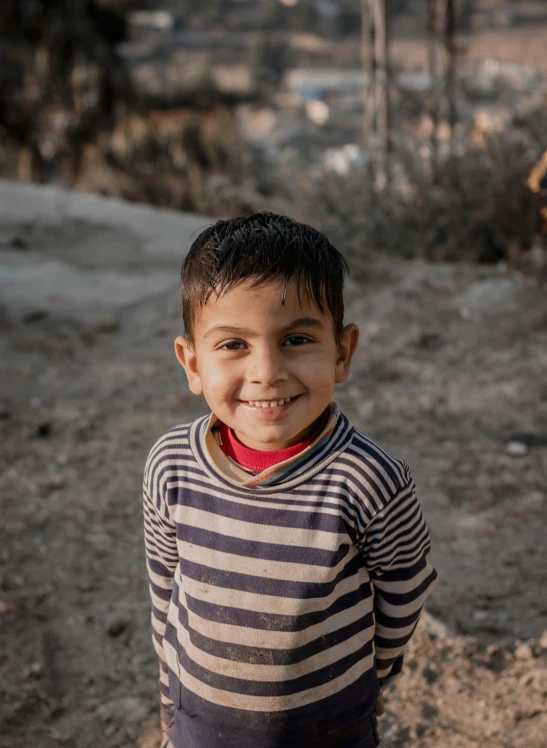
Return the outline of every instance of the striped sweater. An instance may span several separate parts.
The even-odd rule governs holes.
[[[413,632],[424,602],[436,584],[436,574],[426,557],[431,545],[408,466],[355,428],[335,407],[322,433],[300,454],[258,475],[251,475],[226,459],[212,434],[216,419],[211,415],[172,429],[158,440],[148,456],[144,478],[145,545],[151,592],[153,640],[160,662],[160,692],[162,720],[170,725],[168,733],[175,748],[284,748],[316,746],[323,748],[357,748],[365,719],[373,711],[380,685],[401,670],[403,649]]]

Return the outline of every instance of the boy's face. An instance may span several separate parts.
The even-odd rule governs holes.
[[[305,438],[331,401],[335,384],[347,380],[352,357],[358,343],[359,331],[355,325],[346,325],[340,341],[336,342],[331,315],[322,313],[301,294],[300,302],[295,281],[287,283],[285,300],[282,304],[282,285],[275,280],[253,288],[248,281],[236,286],[218,299],[213,293],[204,307],[198,310],[194,322],[194,346],[181,336],[175,340],[176,356],[186,372],[191,391],[196,394],[203,394],[210,408],[218,418],[232,428],[240,441],[251,448],[267,451],[285,448]]]

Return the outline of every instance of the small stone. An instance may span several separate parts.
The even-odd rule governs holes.
[[[488,612],[484,610],[475,610],[473,614],[473,619],[476,621],[483,621],[487,619],[488,617]]]
[[[41,482],[41,486],[48,491],[52,491],[61,489],[65,486],[65,482],[64,478],[60,475],[51,475],[43,478]]]
[[[533,659],[534,656],[532,648],[529,644],[523,643],[516,648],[514,654],[515,658],[519,660],[528,660]]]
[[[542,649],[547,649],[547,628],[543,633],[539,640],[539,644]]]
[[[25,675],[28,677],[32,677],[36,678],[42,675],[43,671],[43,664],[37,661],[32,663],[25,668]]]
[[[115,332],[120,329],[120,320],[114,317],[105,317],[98,323],[95,329],[97,333],[106,333],[106,334]]]
[[[10,601],[6,601],[0,600],[0,616],[3,615],[16,614],[20,612],[20,607],[16,602]]]
[[[36,309],[28,312],[23,316],[23,322],[26,324],[32,324],[36,322],[39,322],[47,318],[47,311],[40,309]]]
[[[105,630],[108,635],[112,637],[116,637],[123,633],[127,628],[129,624],[129,620],[122,616],[116,616],[109,621],[106,626]]]
[[[10,248],[24,250],[28,249],[28,244],[26,240],[19,236],[14,236],[11,240],[9,244]]]
[[[546,503],[546,496],[544,492],[538,491],[534,491],[519,498],[519,507],[521,510],[532,511],[542,511]]]
[[[96,341],[96,336],[92,331],[88,330],[83,330],[80,334],[80,339],[84,345],[89,346],[87,347],[94,345]]]
[[[497,671],[501,671],[504,667],[506,663],[506,653],[497,645],[488,645],[486,652],[486,663],[493,669]]]
[[[522,457],[527,455],[529,450],[528,446],[524,442],[518,441],[509,441],[506,446],[506,450],[507,454],[513,457]]]
[[[36,436],[40,438],[47,438],[51,435],[52,431],[52,424],[49,422],[43,422],[38,424],[36,428]]]
[[[416,346],[423,349],[434,350],[439,348],[443,346],[443,341],[442,337],[438,334],[434,332],[423,332],[416,342]]]
[[[531,671],[528,677],[527,681],[527,685],[529,685],[535,690],[540,693],[545,697],[547,694],[547,668],[539,668]]]

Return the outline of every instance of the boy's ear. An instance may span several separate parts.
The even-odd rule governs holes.
[[[178,336],[174,342],[175,354],[179,362],[184,369],[188,380],[189,387],[192,393],[198,395],[203,394],[201,379],[197,366],[197,359],[194,348],[188,339],[182,336]]]
[[[351,362],[359,341],[359,328],[354,323],[344,326],[338,346],[338,358],[336,363],[335,380],[336,383],[341,383],[347,380],[350,370]]]

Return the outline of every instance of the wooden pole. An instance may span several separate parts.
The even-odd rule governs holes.
[[[439,145],[438,138],[440,121],[444,118],[449,127],[449,138],[453,137],[456,118],[455,93],[455,48],[454,41],[456,28],[455,5],[454,0],[428,0],[428,59],[431,84],[429,103],[429,111],[432,122],[432,135],[431,140],[433,173],[436,178],[438,170]]]
[[[433,178],[436,182],[438,169],[438,144],[437,135],[439,120],[439,115],[440,93],[439,88],[440,82],[438,69],[439,65],[438,34],[437,30],[438,24],[438,0],[429,0],[428,5],[428,60],[431,83],[429,109],[432,125],[431,144]]]
[[[363,101],[363,125],[364,147],[368,147],[373,134],[375,117],[374,109],[374,30],[371,9],[371,0],[361,0],[361,52],[362,66],[364,74]]]
[[[375,166],[375,180],[378,187],[382,188],[388,181],[389,121],[388,70],[388,32],[385,0],[361,0],[362,31],[361,48],[362,63],[366,77],[363,101],[364,103],[363,124],[365,148],[371,161]]]
[[[445,46],[447,57],[447,69],[446,84],[448,108],[448,116],[451,137],[453,139],[456,120],[455,89],[455,48],[454,44],[455,40],[456,25],[455,6],[454,0],[447,0],[446,9],[445,38]]]
[[[389,117],[387,87],[387,24],[385,0],[377,0],[374,4],[375,24],[374,54],[376,63],[375,78],[375,95],[377,118],[377,130],[379,151],[384,168],[386,164],[388,151],[388,121]]]

